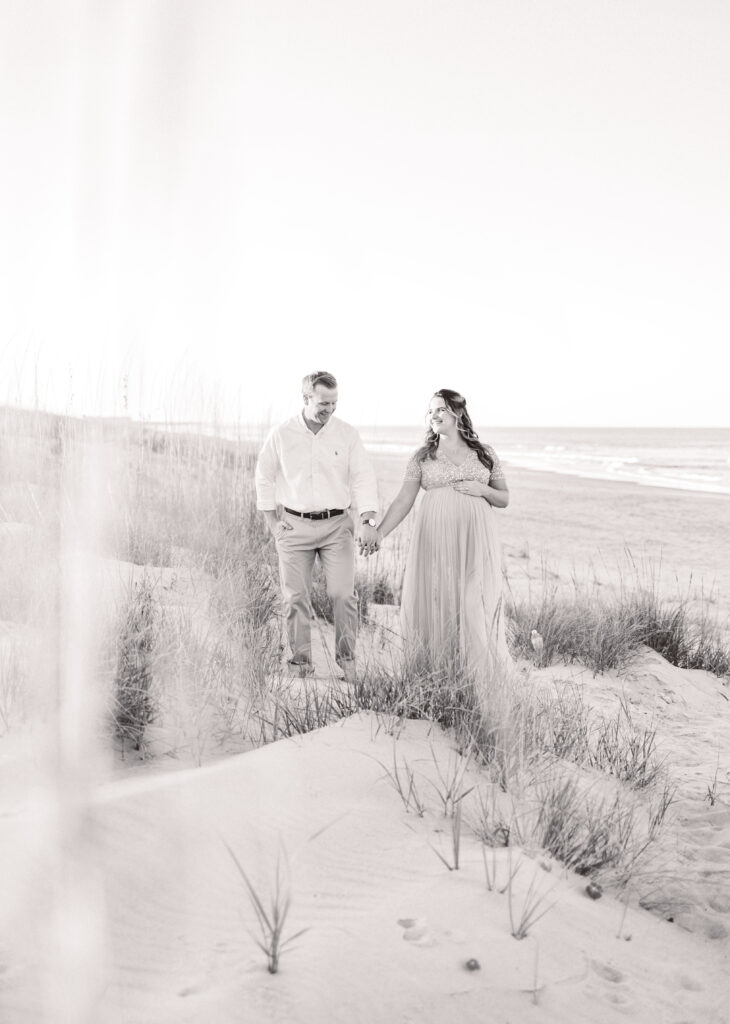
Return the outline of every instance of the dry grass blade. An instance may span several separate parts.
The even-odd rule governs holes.
[[[707,791],[704,799],[709,803],[711,807],[714,807],[718,797],[718,783],[719,761],[719,754],[718,757],[718,761],[712,783],[707,785]]]
[[[494,847],[489,847],[490,851],[491,867],[488,863],[487,856],[487,847],[483,844],[481,849],[484,866],[487,890],[491,892],[496,886],[497,867],[496,860],[496,851]]]
[[[443,855],[433,844],[429,843],[430,847],[449,871],[459,870],[460,864],[460,849],[462,818],[462,806],[459,802],[455,808],[451,823],[451,832],[452,854],[453,863],[450,863]]]
[[[455,813],[455,809],[464,798],[471,792],[474,786],[464,789],[464,778],[470,762],[473,746],[473,742],[464,756],[458,756],[454,763],[450,756],[446,773],[443,773],[432,745],[431,754],[438,775],[439,783],[430,782],[442,801],[444,817]]]
[[[403,765],[403,770],[406,776],[407,788],[401,775],[398,763],[396,749],[396,739],[393,743],[393,769],[389,769],[382,761],[376,761],[384,770],[393,787],[398,793],[406,810],[409,811],[412,803],[419,817],[423,817],[426,809],[425,805],[419,796],[415,780],[415,771],[404,758]]]
[[[482,845],[482,856],[484,865],[486,886],[488,891],[496,891],[500,894],[504,894],[521,867],[521,861],[518,860],[513,867],[510,857],[508,868],[508,879],[500,889],[497,884],[498,871],[497,854],[496,848],[492,846],[488,848],[486,845]],[[489,848],[489,855],[486,853]]]
[[[512,813],[508,819],[502,811],[498,797],[501,790],[493,784],[488,788],[488,798],[481,789],[477,790],[477,796],[479,808],[477,820],[472,823],[472,829],[481,841],[486,845],[492,847],[505,847],[511,844],[522,845],[523,841],[517,816],[513,804],[511,809]]]

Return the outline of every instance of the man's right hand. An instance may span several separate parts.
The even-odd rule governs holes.
[[[294,528],[288,522],[278,517],[276,510],[266,510],[264,513],[268,527],[275,541],[279,540],[282,534]]]

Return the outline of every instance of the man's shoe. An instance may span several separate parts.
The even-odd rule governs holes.
[[[288,659],[287,663],[288,667],[296,674],[302,677],[313,675],[314,669],[312,662],[308,661]]]

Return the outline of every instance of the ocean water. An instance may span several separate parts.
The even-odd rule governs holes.
[[[562,473],[582,477],[631,482],[641,485],[730,495],[730,428],[705,429],[641,428],[476,428],[480,438],[492,445],[507,468],[511,465],[538,471]],[[422,443],[424,429],[405,427],[365,426],[359,428],[366,447],[373,452],[407,455]]]
[[[480,438],[493,446],[506,467],[515,466],[543,472],[554,472],[589,478],[630,482],[646,486],[730,495],[730,428],[660,428],[476,427]],[[357,427],[367,449],[373,452],[404,456],[404,461],[423,441],[426,427],[366,425]],[[267,430],[263,425],[197,424],[158,424],[169,430],[196,430],[258,445],[262,442]]]

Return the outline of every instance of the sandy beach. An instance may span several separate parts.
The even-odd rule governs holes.
[[[43,491],[29,496],[33,439],[5,466],[4,506],[16,510],[0,531],[6,576],[0,638],[0,1018],[9,1024],[278,1024],[522,1021],[598,1024],[623,1019],[639,1024],[727,1024],[730,993],[730,693],[727,676],[675,666],[644,645],[619,669],[595,672],[574,658],[542,664],[529,651],[516,659],[512,677],[490,682],[494,715],[505,740],[488,755],[465,746],[455,727],[400,712],[399,686],[417,712],[421,683],[396,675],[392,643],[397,607],[373,605],[359,639],[363,678],[352,688],[333,672],[331,625],[316,620],[314,680],[295,679],[282,668],[277,620],[258,610],[277,595],[273,560],[253,513],[241,548],[241,488],[250,487],[251,458],[213,440],[132,446],[112,438],[94,462],[145,488],[113,499],[135,531],[115,555],[91,552],[83,536],[59,558],[32,512]],[[581,578],[598,593],[616,582],[625,547],[639,560],[662,561],[663,589],[718,587],[713,610],[724,616],[728,595],[729,499],[514,469],[508,475],[513,501],[500,520],[508,585],[526,593]],[[82,660],[78,652],[91,642],[89,606],[115,629],[114,651],[131,642],[133,682],[144,666],[151,702],[136,745],[109,731],[109,693],[119,699],[121,661]],[[62,619],[65,657],[54,663],[54,623],[33,622],[33,580],[56,579],[79,617]],[[252,892],[270,920],[286,909],[277,974],[269,972],[266,934]],[[403,459],[377,457],[384,502],[400,487]],[[397,566],[407,552],[407,525],[369,569]],[[221,555],[211,543],[217,517],[231,508],[220,529]]]
[[[231,1024],[242,1019],[260,1024],[354,1021],[363,1024],[499,1020],[603,1024],[620,1018],[640,1024],[727,1024],[730,827],[727,705],[704,674],[667,676],[666,667],[648,661],[627,684],[601,679],[596,698],[609,707],[626,684],[647,710],[659,700],[661,750],[671,747],[679,792],[677,810],[645,882],[647,910],[630,893],[590,899],[583,878],[535,848],[486,850],[493,886],[488,886],[482,845],[468,826],[479,818],[478,792],[489,801],[491,787],[477,770],[467,769],[472,791],[464,806],[464,828],[458,870],[448,870],[451,824],[439,808],[437,764],[454,765],[459,758],[448,736],[424,722],[393,723],[374,715],[355,716],[335,725],[211,765],[167,775],[149,770],[96,788],[83,812],[84,842],[54,855],[52,808],[30,798],[2,812],[4,959],[0,1004],[8,1024],[82,1019],[107,1024]],[[283,863],[282,893],[292,901],[285,936],[304,932],[282,955],[279,973],[269,974],[251,901],[224,841],[234,850],[268,909],[276,891],[276,861]],[[387,775],[394,758],[413,767],[427,807],[421,816],[405,808]],[[724,799],[711,808],[702,802],[701,790],[720,754]],[[515,924],[536,898],[544,915],[521,940],[513,936]],[[76,920],[79,948],[57,952]],[[572,684],[590,689],[589,679],[574,671]],[[63,1000],[77,1016],[57,1014]],[[539,682],[553,689],[549,672]]]

